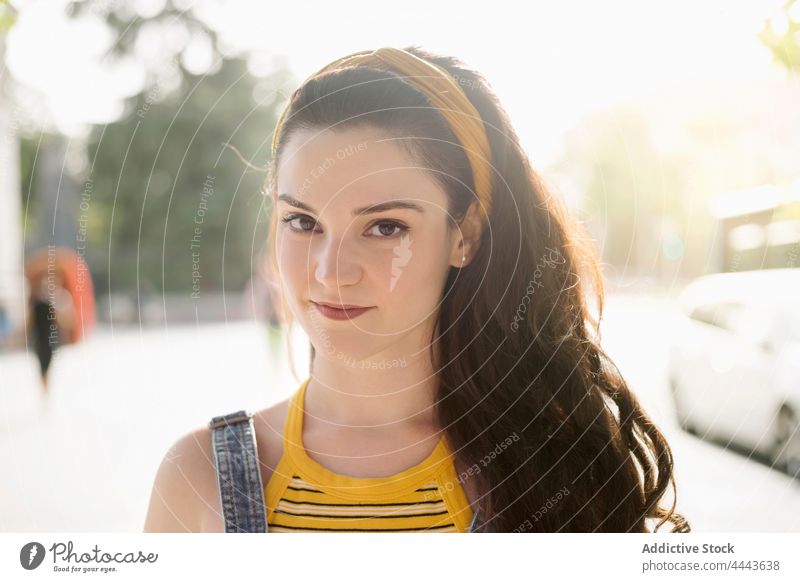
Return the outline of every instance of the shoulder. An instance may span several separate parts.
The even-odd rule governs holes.
[[[159,466],[153,485],[144,528],[144,532],[223,532],[224,528],[219,498],[212,440],[212,431],[207,425],[186,433],[177,439],[165,454]],[[289,399],[254,413],[253,417],[262,481],[266,485],[282,455],[283,450],[282,439]]]
[[[152,489],[144,530],[146,532],[191,532],[202,531],[203,521],[202,507],[209,504],[217,506],[216,476],[211,439],[211,432],[208,427],[202,427],[185,434],[176,440],[163,457],[159,466]]]

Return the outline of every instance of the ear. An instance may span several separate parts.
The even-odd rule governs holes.
[[[483,227],[481,217],[479,210],[479,202],[475,201],[469,207],[464,217],[458,227],[453,229],[452,236],[452,250],[450,264],[459,268],[469,264],[477,251],[479,247],[483,231]],[[466,259],[462,263],[462,256]]]

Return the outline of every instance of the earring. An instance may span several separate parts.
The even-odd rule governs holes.
[[[465,262],[465,256],[462,256],[462,263]]]

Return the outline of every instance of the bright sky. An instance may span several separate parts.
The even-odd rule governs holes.
[[[262,55],[284,54],[297,78],[302,79],[344,53],[371,48],[417,44],[434,51],[454,54],[484,74],[496,90],[537,166],[558,158],[563,133],[585,112],[695,80],[765,80],[780,74],[755,35],[783,0],[755,0],[735,2],[728,0],[675,0],[656,2],[647,0],[561,1],[512,2],[404,0],[394,12],[374,1],[265,2],[237,0],[214,2],[185,0],[186,6],[195,6],[231,45],[253,50]],[[134,90],[140,78],[135,68],[104,73],[87,64],[109,44],[99,23],[74,24],[61,17],[57,8],[64,0],[15,1],[21,16],[8,38],[8,66],[16,77],[46,94],[46,109],[64,131],[73,132],[77,123],[112,118],[118,109],[114,96]],[[156,12],[164,0],[129,0]]]

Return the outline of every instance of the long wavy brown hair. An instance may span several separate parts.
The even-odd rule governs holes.
[[[669,510],[658,505],[670,484],[676,493],[671,448],[600,345],[599,325],[603,307],[603,284],[595,253],[581,228],[532,168],[506,113],[485,79],[455,58],[433,54],[417,47],[406,47],[409,52],[445,68],[461,86],[482,117],[491,147],[493,174],[491,214],[472,262],[460,269],[452,268],[442,292],[438,321],[430,341],[431,360],[438,371],[437,418],[461,466],[475,468],[459,479],[475,479],[479,532],[652,532],[671,521],[673,532],[690,532],[689,523],[675,511],[677,493]],[[292,93],[264,190],[271,194],[276,186],[278,160],[295,130],[373,128],[400,139],[419,166],[429,168],[448,196],[450,216],[460,224],[475,196],[470,163],[444,118],[417,89],[393,72],[360,66],[326,72],[302,84]],[[275,249],[276,213],[272,212],[268,246],[273,268],[277,272]],[[647,520],[658,520],[651,531]],[[315,354],[311,346],[311,368]]]

